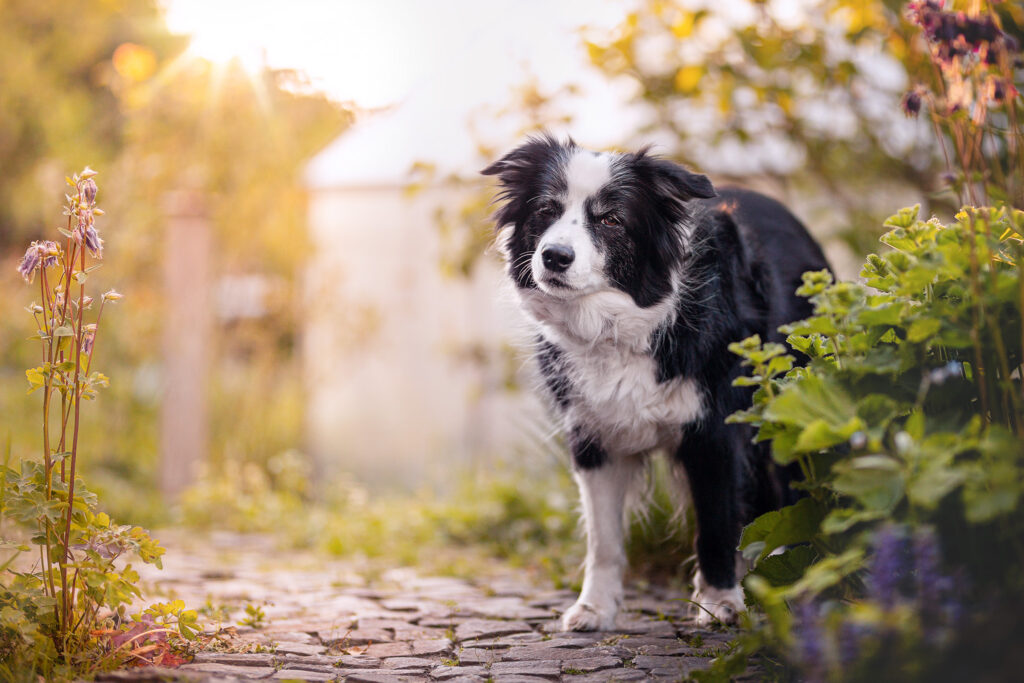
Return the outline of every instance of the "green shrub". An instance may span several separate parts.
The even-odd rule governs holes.
[[[747,630],[703,678],[712,679],[740,671],[748,655],[760,652],[764,666],[781,665],[780,676],[796,674],[806,680],[1005,680],[1020,673],[1013,644],[1023,635],[1016,616],[1024,601],[1020,533],[1024,526],[1024,398],[1021,369],[1024,353],[1021,312],[1024,307],[1024,198],[1020,173],[1024,160],[1020,139],[1019,43],[1001,28],[1019,26],[1017,9],[972,2],[968,12],[950,11],[935,0],[907,4],[907,17],[920,28],[926,71],[902,101],[906,114],[930,116],[949,166],[946,182],[964,207],[951,222],[919,218],[919,207],[901,210],[886,221],[888,252],[868,256],[859,282],[832,283],[828,272],[806,273],[799,293],[812,299],[814,315],[784,328],[789,348],[752,338],[731,346],[752,371],[736,383],[756,387],[752,407],[729,418],[756,427],[757,440],[770,440],[772,457],[780,464],[798,463],[804,497],[795,505],[760,517],[745,528],[739,545],[754,567],[744,582],[749,598],[763,609],[747,616]]]
[[[1024,487],[1024,414],[1018,368],[1021,358],[1021,264],[1024,212],[1007,209],[965,210],[952,225],[918,219],[916,206],[891,217],[883,240],[893,251],[869,256],[862,272],[864,283],[832,283],[828,272],[806,273],[800,293],[812,297],[814,316],[787,327],[789,345],[809,358],[807,366],[794,367],[795,358],[780,344],[763,344],[755,337],[732,346],[753,372],[738,383],[757,386],[753,406],[729,419],[756,425],[758,440],[771,440],[772,457],[780,464],[798,463],[805,477],[799,486],[806,495],[797,505],[758,518],[744,530],[740,548],[755,565],[745,584],[751,596],[764,608],[769,643],[790,656],[805,644],[807,619],[793,619],[785,605],[824,604],[836,631],[855,624],[873,639],[893,629],[901,636],[877,655],[907,661],[907,650],[920,648],[926,612],[903,609],[897,617],[875,590],[880,583],[902,581],[900,571],[920,580],[922,570],[909,560],[877,564],[879,547],[898,534],[926,536],[942,555],[942,565],[962,572],[960,584],[974,588],[955,598],[991,606],[1024,589],[1018,574],[1024,551],[1015,539],[1024,520],[1019,500]],[[838,680],[849,674],[834,648],[827,669]],[[906,640],[906,649],[891,645]]]

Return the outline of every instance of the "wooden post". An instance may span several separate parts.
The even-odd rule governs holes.
[[[161,410],[160,461],[160,487],[166,501],[174,501],[196,478],[198,467],[206,458],[208,439],[206,386],[209,369],[210,343],[212,323],[211,232],[203,195],[195,191],[176,191],[165,195],[166,228],[163,249],[164,300],[165,314],[162,341],[163,371],[163,396]]]

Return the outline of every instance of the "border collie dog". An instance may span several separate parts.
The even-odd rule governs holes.
[[[497,222],[500,246],[522,308],[537,330],[535,356],[568,443],[581,498],[587,541],[584,582],[579,600],[562,616],[564,630],[612,630],[623,595],[625,501],[651,450],[667,451],[682,487],[688,487],[697,522],[697,568],[694,597],[698,623],[733,620],[744,607],[736,551],[742,525],[758,515],[792,501],[791,472],[776,469],[763,445],[753,445],[749,427],[724,424],[727,415],[751,404],[751,390],[731,385],[742,371],[738,357],[727,350],[728,344],[756,333],[764,339],[779,339],[778,326],[810,315],[809,302],[795,295],[804,271],[828,268],[822,252],[799,221],[778,202],[752,192],[735,189],[714,190],[708,178],[646,153],[595,153],[545,135],[531,139],[482,171],[499,179]]]

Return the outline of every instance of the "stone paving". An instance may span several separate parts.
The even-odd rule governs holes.
[[[220,535],[205,540],[185,537],[163,542],[169,549],[163,572],[145,570],[149,599],[181,598],[205,615],[207,648],[178,668],[138,668],[108,674],[102,681],[192,681],[203,682],[270,680],[376,682],[395,681],[579,681],[684,680],[691,671],[706,667],[731,638],[725,633],[697,629],[688,617],[686,595],[664,589],[630,590],[616,632],[566,633],[558,631],[558,616],[575,601],[572,590],[554,590],[509,569],[476,580],[422,575],[411,569],[393,569],[373,574],[355,564],[282,552],[267,538]],[[240,626],[246,605],[259,606],[265,616],[249,626]]]

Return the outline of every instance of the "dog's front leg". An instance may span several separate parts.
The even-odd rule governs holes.
[[[624,545],[624,510],[626,494],[638,471],[641,459],[637,456],[612,459],[602,452],[595,458],[590,458],[577,445],[573,445],[574,475],[580,491],[587,541],[584,582],[579,600],[563,615],[562,624],[565,631],[613,630],[615,626],[615,618],[623,597],[623,574],[626,564]],[[590,442],[587,446],[591,452],[596,445]]]

